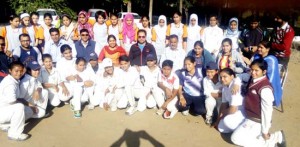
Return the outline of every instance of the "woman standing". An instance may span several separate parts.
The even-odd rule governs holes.
[[[78,15],[77,30],[77,34],[80,34],[80,31],[83,29],[87,29],[89,33],[90,38],[93,39],[94,35],[93,30],[93,26],[89,23],[88,22],[88,17],[89,17],[86,11],[80,11]]]
[[[190,20],[188,28],[187,46],[187,53],[193,49],[194,48],[194,44],[196,41],[200,41],[201,37],[200,36],[201,27],[198,24],[198,16],[195,14],[191,14],[190,19]]]
[[[135,24],[133,20],[134,20],[134,18],[132,14],[128,13],[124,16],[123,23],[121,27],[122,29],[120,31],[120,37],[119,37],[121,44],[121,46],[125,49],[127,54],[129,54],[130,47],[136,42],[137,38],[137,33],[138,29]]]
[[[30,37],[30,45],[33,46],[37,46],[36,41],[35,43],[36,33],[34,27],[30,22],[30,15],[28,13],[24,13],[20,15],[21,22],[22,26],[22,31],[23,33],[27,33]]]
[[[75,32],[76,34],[74,24],[72,23],[72,19],[69,15],[65,14],[63,14],[62,17],[63,22],[63,26],[61,26],[60,30],[61,34],[61,37],[68,42],[69,45],[73,45],[74,44],[74,40],[78,40],[79,39],[75,37],[75,35],[76,37]]]
[[[234,17],[235,18],[231,18],[229,21],[229,25],[225,33],[224,32],[224,37],[227,38],[231,39],[232,41],[232,49],[238,51],[238,52],[240,51],[239,48],[239,42],[238,40],[240,36],[241,32],[241,31],[238,30],[238,19]]]
[[[107,44],[106,40],[108,35],[108,28],[106,22],[106,17],[105,12],[99,11],[98,10],[95,14],[95,18],[96,22],[93,27],[94,37],[94,41],[95,41],[99,44],[100,48],[102,48]]]
[[[147,33],[146,40],[148,43],[152,43],[152,32],[151,34],[152,28],[150,24],[149,17],[150,16],[142,16],[141,19],[141,25],[138,25],[139,30],[140,29],[144,29]]]
[[[166,47],[166,37],[167,25],[167,21],[165,16],[164,15],[160,15],[158,19],[158,24],[153,27],[152,32],[152,43],[155,47],[157,55],[158,63],[159,63],[162,54],[163,54]]]
[[[22,29],[19,24],[20,23],[20,19],[19,16],[13,15],[11,15],[9,19],[10,25],[8,25],[4,27],[1,29],[1,33],[0,35],[5,38],[6,44],[5,42],[6,46],[5,50],[11,51],[11,52],[16,48],[20,46],[19,35],[23,33],[22,30]]]

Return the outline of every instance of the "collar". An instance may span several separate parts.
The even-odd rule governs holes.
[[[198,71],[196,67],[195,66],[195,71],[194,75],[190,75],[188,71],[186,70],[184,71],[186,76],[190,76],[193,77],[197,75],[198,75]]]
[[[58,42],[57,46],[59,46],[63,43],[62,39],[59,39]],[[52,45],[56,45],[52,39],[50,39],[51,46]]]
[[[79,43],[83,46],[84,45],[82,40],[81,39]],[[87,46],[91,45],[90,44],[90,40],[87,41]]]
[[[51,75],[55,72],[55,71],[54,67],[52,67],[52,69],[50,73],[48,74]],[[47,72],[48,73],[47,69],[44,67],[43,68],[42,66],[41,71]]]
[[[265,78],[267,76],[262,76],[262,77],[255,79],[253,79],[253,83],[255,83]]]
[[[19,82],[19,80],[14,79],[9,73],[8,78],[10,78],[14,83],[18,84]]]
[[[288,26],[288,23],[287,22],[280,28],[283,29],[285,30]]]

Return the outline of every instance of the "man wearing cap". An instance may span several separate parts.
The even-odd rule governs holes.
[[[140,30],[137,32],[138,38],[138,42],[137,43],[132,45],[129,52],[129,56],[131,65],[141,66],[146,65],[146,59],[147,55],[151,54],[155,56],[156,58],[156,52],[154,46],[150,43],[147,42],[146,39],[147,34],[145,30]]]
[[[34,27],[35,26],[31,25],[30,20],[30,15],[28,13],[24,13],[20,15],[21,22],[22,26],[21,24],[23,32],[23,33],[27,33],[30,37],[30,45],[33,46],[37,46],[37,42],[35,41],[36,35],[36,31],[35,33]]]
[[[95,106],[99,105],[100,108],[105,108],[103,109],[107,110],[110,108],[111,111],[116,111],[118,107],[119,108],[126,108],[127,104],[127,100],[121,97],[123,92],[122,87],[122,76],[120,73],[120,69],[114,67],[111,59],[109,58],[105,58],[102,63],[102,68],[103,66],[104,70],[101,75],[97,80],[96,85],[96,90],[93,98],[91,99],[90,100],[89,109],[94,109]]]
[[[99,77],[101,74],[102,71],[103,73],[103,68],[99,62],[98,64],[98,55],[97,57],[96,53],[90,53],[88,62],[90,63],[87,64],[87,68],[93,69],[92,70],[92,71],[95,75],[95,76]]]
[[[274,30],[272,38],[272,42],[271,51],[273,51],[278,60],[279,64],[282,64],[285,68],[286,66],[287,68],[291,53],[291,47],[293,39],[295,34],[294,30],[288,23],[289,18],[287,15],[283,14],[278,14],[276,18],[275,17],[275,22],[277,26]]]
[[[51,37],[50,41],[48,41],[45,43],[44,52],[42,53],[46,54],[50,54],[52,56],[52,60],[54,64],[55,67],[57,61],[59,61],[62,57],[62,53],[61,55],[60,49],[62,45],[67,44],[67,42],[63,39],[60,38],[60,34],[58,29],[56,28],[51,28],[49,31]]]
[[[15,60],[18,60],[23,63],[23,64],[28,62],[29,61],[37,61],[40,65],[44,64],[42,62],[42,55],[40,51],[37,48],[30,45],[30,36],[28,34],[24,34],[24,33],[19,36],[19,40],[21,44],[21,46],[13,50],[13,58],[14,56]]]
[[[160,58],[161,64],[164,60],[168,60],[166,59],[173,61],[173,71],[175,71],[183,68],[184,60],[186,54],[184,50],[178,47],[178,36],[176,35],[170,35],[169,37],[170,42],[170,46],[165,49],[165,53],[162,54],[161,59]]]
[[[72,44],[72,53],[73,57],[77,57],[76,58],[81,57],[86,58],[84,59],[88,61],[89,55],[92,53],[96,53],[97,56],[99,56],[101,49],[98,43],[90,39],[90,35],[88,30],[87,29],[83,29],[79,31],[81,32],[80,33],[81,39],[77,41],[73,46]]]
[[[44,89],[43,88],[41,83],[37,79],[39,75],[41,67],[36,61],[32,61],[27,64],[27,68],[26,73],[20,82],[20,90],[19,97],[23,99],[22,103],[26,106],[25,109],[25,113],[29,113],[29,114],[33,112],[32,118],[41,118],[45,116],[46,114],[46,109],[48,102],[48,91]]]

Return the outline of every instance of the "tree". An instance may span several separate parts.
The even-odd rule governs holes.
[[[153,0],[149,0],[149,14],[150,24],[152,24],[152,18],[153,4]]]
[[[12,9],[16,11],[15,12],[16,14],[20,14],[24,12],[30,13],[35,11],[39,8],[52,8],[56,10],[58,14],[64,13],[68,14],[72,17],[75,18],[76,14],[74,11],[67,6],[67,0],[50,0],[52,1],[44,0],[8,0],[9,3]]]
[[[124,3],[127,4],[127,12],[132,12],[132,5],[131,0],[123,0]]]

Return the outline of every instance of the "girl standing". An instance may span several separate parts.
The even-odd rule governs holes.
[[[78,15],[77,29],[77,33],[75,33],[79,35],[81,30],[83,29],[87,29],[89,33],[90,39],[93,39],[94,36],[93,27],[89,22],[88,24],[88,17],[89,17],[86,11],[80,11]]]
[[[247,92],[245,98],[245,114],[246,118],[244,119],[242,123],[233,133],[231,137],[232,142],[237,145],[242,146],[253,146],[266,147],[278,145],[279,146],[286,146],[286,143],[283,131],[277,131],[274,133],[270,134],[269,131],[271,127],[272,116],[273,106],[272,104],[274,100],[274,95],[272,86],[266,76],[268,65],[263,59],[254,60],[250,66],[251,68],[251,75],[252,79],[249,84]]]
[[[114,35],[116,38],[116,42],[119,47],[120,45],[119,34],[119,30],[118,19],[117,14],[112,13],[110,16],[110,19],[111,25],[108,26],[108,35]]]
[[[194,45],[196,41],[200,41],[201,37],[200,34],[201,28],[198,24],[198,16],[195,14],[191,14],[190,19],[189,25],[188,28],[187,46],[187,53],[193,49],[194,47]]]
[[[11,52],[15,49],[20,46],[19,35],[23,33],[22,31],[22,27],[20,27],[20,20],[19,16],[13,15],[11,15],[9,19],[10,23],[10,25],[3,27],[1,31],[1,36],[4,37],[5,37],[6,42],[6,46],[5,50],[11,51]]]
[[[50,41],[51,38],[49,30],[50,30],[50,29],[55,27],[52,23],[53,19],[51,14],[49,13],[45,13],[44,16],[44,24],[42,24],[39,28],[38,32],[37,37],[39,40],[38,44],[40,44],[43,48],[46,43],[46,42]]]
[[[152,32],[151,34],[152,28],[150,24],[149,17],[150,16],[142,16],[140,22],[141,20],[141,25],[138,25],[138,28],[141,29],[145,30],[147,35],[146,37],[146,41],[149,43],[152,43]]]
[[[75,29],[73,22],[72,24],[72,19],[69,15],[65,14],[63,14],[62,17],[61,16],[63,23],[63,27],[62,25],[60,29],[61,35],[61,36],[69,45],[73,45],[75,40],[77,40],[79,39],[75,37],[79,35],[74,34],[78,32],[75,32],[76,27]]]
[[[166,36],[167,40],[167,44],[169,44],[169,36],[172,35],[177,35],[178,37],[178,46],[179,48],[185,50],[183,51],[187,51],[187,36],[188,38],[187,26],[181,23],[182,15],[180,12],[175,12],[173,16],[173,18],[174,22],[168,25],[167,30]]]
[[[123,20],[122,29],[120,31],[120,35],[119,40],[120,38],[121,45],[125,50],[128,55],[130,50],[130,49],[132,45],[136,42],[137,38],[137,33],[138,29],[133,21],[134,19],[133,15],[129,13],[127,14],[126,14]]]
[[[229,25],[227,29],[224,34],[224,37],[227,38],[231,39],[232,41],[232,49],[237,51],[238,52],[240,51],[239,46],[239,40],[241,32],[241,31],[238,30],[238,19],[234,17],[229,20]]]
[[[155,47],[157,56],[158,62],[159,63],[161,57],[164,52],[164,51],[166,47],[166,37],[167,25],[167,21],[165,16],[164,15],[160,15],[158,19],[158,24],[153,27],[152,32],[152,43],[154,46]]]
[[[30,37],[30,45],[33,46],[37,46],[35,38],[36,38],[36,33],[34,27],[30,22],[30,15],[28,13],[24,13],[20,15],[20,17],[23,31],[22,29],[23,34],[24,33],[27,33]]]
[[[95,42],[96,41],[99,45],[101,50],[107,43],[107,41],[106,41],[108,34],[108,28],[106,22],[105,24],[106,20],[106,17],[105,12],[99,11],[95,13],[95,19],[97,20],[93,27],[94,37],[93,36]]]
[[[242,122],[244,118],[243,101],[244,98],[241,96],[240,87],[237,93],[233,94],[232,94],[231,90],[234,86],[234,82],[235,74],[233,70],[229,68],[225,68],[220,71],[220,78],[222,82],[223,86],[222,91],[222,103],[220,107],[220,111],[216,124],[218,126],[218,130],[222,133],[230,133],[234,131]]]

